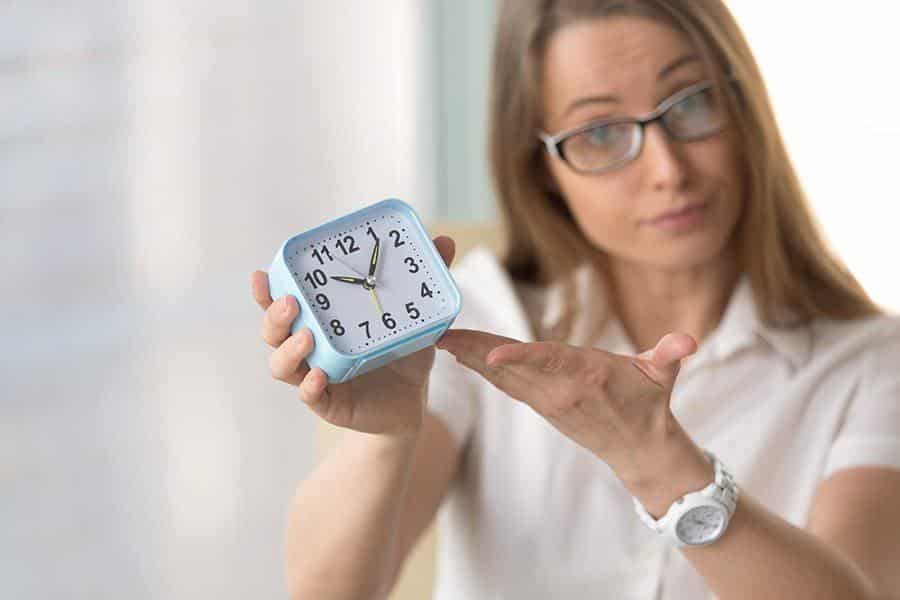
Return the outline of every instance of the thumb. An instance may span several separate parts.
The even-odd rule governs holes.
[[[648,374],[653,380],[667,388],[673,386],[683,359],[697,351],[697,342],[690,335],[679,333],[671,333],[664,336],[653,349],[640,355],[638,359]]]
[[[439,236],[433,239],[435,246],[442,257],[448,269],[452,264],[455,255],[455,251],[456,247],[455,242],[450,236]]]

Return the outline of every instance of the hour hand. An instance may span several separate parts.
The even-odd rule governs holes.
[[[331,276],[331,279],[347,283],[363,285],[366,283],[365,279],[355,277],[341,276]]]

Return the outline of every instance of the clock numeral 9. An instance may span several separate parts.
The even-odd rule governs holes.
[[[411,319],[415,320],[420,318],[421,314],[419,310],[414,307],[414,303],[410,302],[405,305],[406,310]]]
[[[421,297],[427,297],[432,298],[434,293],[430,290],[425,282],[422,282],[421,287]]]
[[[406,257],[403,262],[410,266],[409,273],[415,273],[419,271],[419,267],[415,261],[412,257]]]
[[[330,320],[330,324],[334,331],[335,335],[339,336],[343,336],[345,334],[345,330],[338,319]]]
[[[315,298],[321,309],[326,310],[330,308],[330,301],[326,295],[322,293],[318,293]]]
[[[397,324],[395,320],[391,316],[391,314],[386,312],[382,316],[382,320],[384,324],[387,328],[392,330],[396,328]]]
[[[316,269],[311,273],[307,273],[304,278],[307,281],[312,285],[313,289],[317,289],[319,285],[324,286],[327,282],[327,278],[324,272],[320,269]]]
[[[401,233],[397,230],[389,230],[389,236],[394,237],[394,247],[399,247],[405,245],[405,241],[400,241]]]
[[[343,239],[336,242],[336,246],[342,251],[345,256],[351,253],[358,252],[361,248],[357,246],[353,237],[347,234]]]

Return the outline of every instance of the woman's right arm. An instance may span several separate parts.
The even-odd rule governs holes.
[[[288,584],[292,598],[340,599],[379,598],[386,596],[410,548],[435,514],[457,469],[460,452],[444,424],[426,412],[429,376],[436,354],[432,346],[343,383],[330,384],[320,368],[311,369],[306,361],[315,341],[305,328],[291,335],[291,325],[298,315],[299,306],[292,296],[273,303],[264,271],[257,271],[252,276],[254,298],[265,311],[261,336],[274,349],[269,366],[274,378],[298,387],[301,399],[318,417],[346,430],[344,442],[299,485],[289,512],[285,557]],[[451,238],[435,238],[435,244],[448,266],[452,263],[455,247]]]
[[[298,488],[289,512],[285,557],[290,597],[294,599],[362,599],[385,598],[393,587],[404,562],[418,538],[432,520],[451,482],[459,462],[460,452],[446,427],[437,417],[426,415],[420,435],[413,437],[397,437],[350,432],[345,433],[341,444]]]

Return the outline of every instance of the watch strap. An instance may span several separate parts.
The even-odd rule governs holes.
[[[674,501],[665,514],[658,519],[654,519],[643,506],[637,498],[632,497],[633,504],[636,512],[640,519],[652,530],[667,537],[671,542],[680,547],[687,545],[679,539],[674,530],[677,520],[681,515],[681,509],[688,497],[702,497],[705,502],[720,504],[727,512],[726,528],[735,510],[740,491],[732,475],[718,458],[707,450],[703,451],[713,465],[715,474],[714,481],[699,491],[691,492]]]

